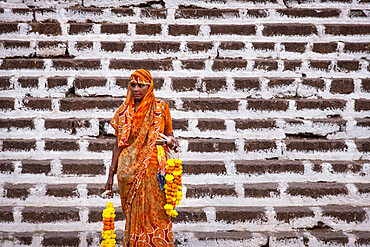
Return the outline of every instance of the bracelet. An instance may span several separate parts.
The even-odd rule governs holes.
[[[110,168],[112,168],[111,166],[109,169],[109,172],[113,172],[111,173],[116,174],[116,170]]]

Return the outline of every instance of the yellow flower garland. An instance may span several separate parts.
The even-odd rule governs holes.
[[[179,159],[168,159],[166,163],[167,163],[166,168],[166,175],[165,177],[166,183],[164,187],[165,189],[166,199],[166,203],[168,203],[164,206],[164,210],[165,208],[167,214],[174,218],[178,215],[178,213],[174,208],[178,205],[179,205],[183,195],[182,190],[182,174],[183,170],[181,165],[182,161]]]
[[[101,247],[114,247],[116,246],[116,242],[115,237],[116,239],[114,220],[116,215],[115,214],[115,210],[113,207],[113,203],[109,201],[106,205],[107,208],[103,210],[103,215],[102,213],[103,218],[103,222],[104,226],[103,227],[102,236],[104,240],[101,243]]]

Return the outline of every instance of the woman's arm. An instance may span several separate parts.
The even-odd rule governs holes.
[[[174,137],[173,132],[168,133],[167,135],[170,140],[170,141],[167,142],[167,145],[176,152],[178,152],[177,147],[178,149],[178,142]]]
[[[106,192],[107,190],[111,191],[107,194],[110,196],[113,196],[112,189],[113,184],[114,180],[114,174],[116,174],[118,165],[118,158],[123,148],[122,147],[118,147],[118,141],[117,138],[114,144],[112,156],[112,160],[111,165],[109,170],[108,179],[106,183],[105,188]]]

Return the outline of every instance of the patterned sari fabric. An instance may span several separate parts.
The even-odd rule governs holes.
[[[173,246],[172,224],[169,217],[163,208],[165,204],[165,196],[164,192],[160,190],[159,183],[157,179],[158,163],[156,156],[153,156],[156,150],[155,145],[159,133],[164,131],[165,122],[162,114],[169,115],[168,104],[154,97],[152,80],[150,74],[150,85],[147,93],[135,113],[134,102],[129,85],[125,103],[121,105],[115,114],[110,124],[115,128],[119,146],[123,148],[118,160],[118,164],[117,175],[120,193],[122,208],[126,219],[126,223],[124,235],[124,243],[128,246]],[[136,71],[130,79],[136,83],[148,84],[148,80],[140,81],[141,75],[139,74],[138,78],[133,77]],[[144,70],[138,70],[143,73],[148,72]],[[165,108],[168,113],[162,113]]]

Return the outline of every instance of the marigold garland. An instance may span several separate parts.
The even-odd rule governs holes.
[[[106,205],[107,208],[103,210],[102,217],[103,215],[103,227],[102,236],[104,240],[101,243],[101,247],[114,247],[116,246],[116,242],[115,237],[116,239],[114,219],[116,215],[115,214],[115,210],[113,207],[113,203],[109,201]]]
[[[165,208],[167,214],[174,218],[178,215],[178,213],[174,208],[178,205],[179,205],[183,195],[182,190],[182,172],[183,172],[181,164],[183,162],[179,159],[168,159],[166,163],[167,163],[166,168],[166,175],[165,177],[166,183],[164,187],[165,189],[166,199],[166,203],[168,203],[164,206],[164,210]]]

